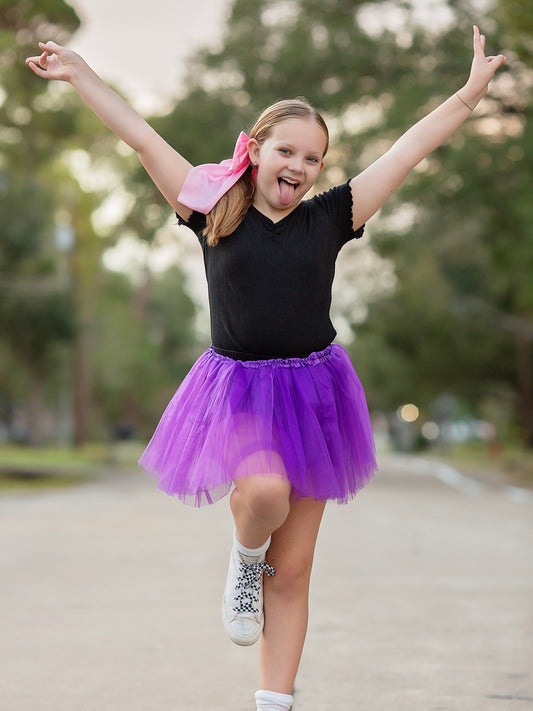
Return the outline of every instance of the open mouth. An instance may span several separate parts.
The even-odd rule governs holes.
[[[283,205],[288,205],[293,201],[295,193],[296,188],[299,186],[299,182],[286,177],[279,177],[278,181],[280,193],[280,200]]]

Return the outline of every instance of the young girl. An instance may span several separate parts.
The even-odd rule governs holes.
[[[223,624],[233,642],[246,646],[260,639],[260,689],[256,694],[257,710],[288,711],[292,704],[292,691],[306,634],[309,580],[317,535],[326,500],[348,501],[368,481],[376,467],[374,447],[363,390],[343,348],[332,342],[336,334],[328,315],[335,261],[340,248],[351,239],[361,237],[364,224],[402,183],[411,169],[452,134],[461,125],[487,91],[489,82],[506,57],[484,55],[485,39],[474,26],[474,55],[469,79],[461,89],[405,133],[382,157],[353,179],[311,199],[303,200],[323,168],[329,135],[322,117],[303,101],[281,101],[265,110],[247,136],[241,132],[231,161],[194,167],[170,146],[89,68],[79,55],[52,42],[40,43],[41,54],[25,60],[38,77],[68,81],[111,130],[138,152],[140,160],[181,221],[197,233],[204,255],[211,311],[212,346],[200,357],[168,406],[140,462],[163,490],[195,505],[211,504],[234,488],[229,499],[236,527],[222,607]]]

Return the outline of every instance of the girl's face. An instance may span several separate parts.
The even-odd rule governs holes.
[[[316,181],[319,174],[323,167],[323,157],[326,146],[326,137],[323,130],[313,120],[297,119],[287,119],[273,128],[268,138],[260,146],[255,139],[251,139],[248,145],[251,162],[258,164],[254,202],[254,206],[274,221],[281,219],[295,208]]]

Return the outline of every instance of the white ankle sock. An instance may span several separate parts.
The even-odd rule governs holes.
[[[236,549],[242,554],[248,556],[259,556],[265,554],[270,545],[271,537],[269,537],[265,543],[260,547],[255,549],[249,548],[243,545],[238,539],[236,530],[234,530],[233,538]]]
[[[258,690],[255,694],[255,698],[257,707],[257,711],[290,711],[293,701],[293,696],[277,692],[265,690]]]

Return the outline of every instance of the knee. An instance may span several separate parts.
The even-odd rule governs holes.
[[[265,589],[267,585],[271,592],[284,598],[300,598],[308,595],[312,564],[312,560],[300,559],[284,561],[277,564],[275,560],[270,560],[267,553],[267,561],[275,567],[275,575],[265,581]]]
[[[289,502],[290,490],[290,484],[284,479],[273,477],[250,477],[246,484],[239,493],[247,509],[252,517],[259,519],[285,518],[288,514],[290,506]]]

